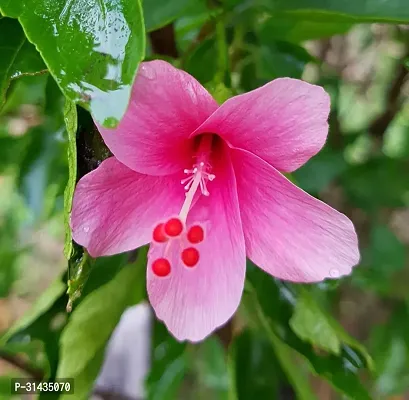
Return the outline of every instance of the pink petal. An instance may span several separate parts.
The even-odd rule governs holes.
[[[158,318],[164,321],[168,328],[178,340],[200,341],[228,320],[236,310],[239,304],[244,286],[246,258],[234,176],[230,160],[225,165],[225,170],[216,172],[216,180],[209,185],[210,197],[201,196],[189,214],[187,222],[188,226],[200,221],[205,230],[205,240],[196,246],[200,253],[199,263],[190,269],[181,263],[180,253],[187,245],[186,241],[172,243],[166,256],[171,262],[172,270],[168,277],[158,278],[151,270],[153,261],[164,256],[165,245],[152,245],[149,254],[147,280],[149,298]]]
[[[97,169],[86,175],[79,181],[74,196],[71,223],[73,237],[75,241],[86,248],[92,257],[96,257],[115,254],[131,250],[150,242],[153,228],[157,222],[161,221],[164,217],[178,212],[184,200],[184,192],[180,182],[180,176],[154,177],[140,174],[128,168],[113,157],[103,162]]]
[[[359,262],[359,254],[357,237],[352,222],[344,215],[322,202],[309,195],[294,185],[276,170],[258,157],[244,150],[232,150],[239,197],[240,208],[246,244],[247,256],[256,264],[271,275],[281,279],[298,282],[311,282],[320,281],[326,278],[336,278],[350,273],[352,268]]]
[[[320,87],[299,80],[287,78],[281,78],[273,81],[262,87],[245,94],[234,97],[228,100],[221,106],[195,131],[194,135],[206,132],[217,133],[233,146],[247,150],[257,155],[276,168],[281,171],[290,172],[301,166],[320,150],[324,144],[328,133],[328,125],[327,121],[330,108],[330,100],[328,94]]]
[[[128,110],[117,128],[112,130],[98,126],[106,144],[117,159],[135,171],[152,175],[167,175],[191,166],[190,141],[186,140],[195,129],[217,108],[217,104],[211,96],[193,77],[164,61],[157,60],[142,63],[135,81]]]

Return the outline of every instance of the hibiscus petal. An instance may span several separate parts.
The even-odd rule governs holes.
[[[164,256],[165,246],[155,244],[151,246],[148,258],[148,266],[147,281],[149,298],[158,318],[162,320],[175,337],[180,340],[200,341],[218,327],[224,324],[233,314],[239,305],[244,285],[246,260],[243,234],[241,226],[234,173],[229,159],[224,170],[216,171],[216,180],[209,185],[210,197],[201,196],[189,214],[187,222],[188,226],[200,221],[205,230],[205,240],[196,246],[200,253],[199,263],[190,269],[181,263],[181,252],[188,244],[181,241],[172,243],[166,256],[170,260],[172,268],[170,275],[164,278],[158,278],[151,270],[153,261]]]
[[[311,282],[320,281],[326,278],[336,278],[350,273],[353,266],[359,262],[359,254],[357,237],[352,222],[344,215],[322,202],[314,198],[294,185],[276,170],[258,157],[245,150],[232,150],[239,197],[241,215],[246,244],[247,256],[262,269],[274,276],[281,279],[298,282]]]
[[[257,155],[276,168],[281,171],[290,172],[301,166],[320,150],[324,144],[328,133],[328,125],[327,121],[330,108],[330,100],[328,94],[320,87],[299,80],[281,77],[253,91],[231,98],[224,103],[194,132],[193,136],[207,132],[217,133],[233,146],[247,150]]]
[[[178,212],[184,200],[184,192],[180,182],[180,176],[156,177],[140,174],[128,168],[113,157],[103,161],[97,169],[84,176],[78,183],[74,196],[71,223],[74,240],[86,248],[92,257],[97,257],[115,254],[131,250],[150,242],[153,228],[157,222],[163,220],[164,217]]]
[[[167,175],[189,167],[192,163],[190,150],[191,142],[186,140],[190,135],[218,106],[209,93],[191,76],[185,72],[175,68],[170,64],[164,61],[156,60],[142,63],[135,80],[128,110],[116,129],[109,129],[98,126],[106,144],[117,159],[135,171],[152,175]]]

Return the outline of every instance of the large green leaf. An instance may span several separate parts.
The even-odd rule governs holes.
[[[312,291],[300,286],[298,291],[299,293],[293,314],[289,322],[292,329],[300,338],[310,343],[314,346],[337,355],[341,355],[342,346],[346,345],[363,355],[369,368],[372,368],[373,362],[366,350],[357,340],[350,336],[331,314],[322,308],[314,296]]]
[[[131,91],[131,87],[139,64],[144,55],[145,38],[141,5],[138,0],[129,1],[125,0],[63,0],[59,1],[49,0],[0,0],[0,10],[5,15],[19,19],[29,40],[36,45],[49,69],[67,97],[88,107],[98,121],[108,127],[115,127],[126,111]]]
[[[409,21],[409,8],[406,0],[346,0],[342,1],[336,0],[259,0],[259,4],[264,6],[276,13],[282,13],[287,16],[298,17],[315,21],[336,22],[351,22],[355,23],[362,22],[383,22],[404,23]]]
[[[146,251],[141,248],[137,261],[133,264],[125,266],[112,280],[95,290],[85,297],[72,314],[71,318],[62,334],[60,344],[60,362],[57,373],[57,377],[73,377],[83,382],[82,391],[75,397],[79,399],[85,398],[100,368],[101,353],[104,349],[109,338],[126,308],[141,301],[144,295],[144,266],[146,262]]]
[[[317,352],[314,346],[301,338],[291,329],[290,324],[297,301],[297,292],[291,285],[282,283],[271,278],[250,263],[248,270],[248,283],[244,298],[245,307],[251,320],[257,317],[256,328],[266,330],[268,335],[275,335],[274,339],[280,340],[304,357],[312,372],[327,380],[337,390],[350,398],[356,400],[369,400],[370,396],[361,381],[359,373],[363,369],[371,370],[372,366],[371,359],[362,347],[358,346],[349,336],[338,333],[338,337],[341,342],[341,350],[339,355],[328,353]],[[283,352],[288,351],[285,346]]]
[[[46,71],[46,67],[43,62],[39,54],[33,45],[28,42],[22,29],[18,21],[9,18],[0,18],[0,50],[1,54],[0,61],[0,108],[4,105],[6,92],[10,84],[11,80],[26,75],[35,75]]]

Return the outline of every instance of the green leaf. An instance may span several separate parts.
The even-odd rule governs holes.
[[[70,259],[73,252],[72,236],[71,231],[70,224],[69,224],[72,205],[72,201],[74,193],[77,175],[77,156],[76,143],[77,121],[77,113],[75,104],[67,99],[65,104],[64,113],[64,119],[68,136],[68,155],[67,153],[69,174],[67,185],[64,194],[64,209],[65,229],[66,233],[65,237],[64,254],[67,259]]]
[[[60,1],[44,0],[22,0],[17,2],[8,0],[0,0],[0,10],[5,15],[19,19],[29,40],[36,45],[51,73],[66,96],[76,102],[87,106],[98,122],[108,127],[115,127],[126,111],[134,78],[139,64],[144,55],[145,39],[142,11],[139,0],[130,1],[124,0],[64,0]]]
[[[405,161],[397,160],[384,157],[369,160],[367,163],[350,168],[341,177],[344,189],[350,200],[355,205],[369,211],[375,211],[381,207],[401,207],[405,206],[406,194],[409,189],[409,181],[406,177],[406,168]]]
[[[22,351],[28,351],[23,349],[38,341],[42,341],[46,358],[46,368],[44,368],[44,377],[52,380],[56,375],[59,356],[59,340],[61,332],[65,325],[69,317],[65,311],[66,298],[65,291],[65,286],[60,279],[50,286],[35,304],[32,309],[7,332],[4,337],[0,339],[0,344],[5,344],[7,348],[15,348],[19,346]],[[52,400],[56,397],[51,397]]]
[[[307,288],[299,287],[299,294],[294,312],[289,322],[291,328],[300,338],[310,343],[314,346],[333,353],[337,355],[341,354],[342,347],[343,343],[360,352],[365,358],[368,368],[373,369],[373,362],[366,350],[357,340],[350,336],[340,324],[329,313],[324,311],[320,306],[317,300]]]
[[[304,20],[299,18],[295,19],[290,16],[285,16],[275,17],[273,16],[260,25],[259,31],[259,35],[263,37],[267,37],[271,40],[282,40],[295,43],[299,43],[305,41],[325,38],[340,34],[344,34],[352,27],[352,23],[320,21]]]
[[[327,188],[330,183],[335,179],[339,177],[343,172],[347,170],[348,166],[343,156],[343,152],[337,152],[328,148],[321,151],[298,170],[293,173],[297,183],[303,189],[309,192],[318,193]]]
[[[270,80],[280,77],[290,77],[300,79],[304,70],[305,65],[313,59],[305,49],[300,46],[284,42],[277,42],[260,40],[261,46],[256,50],[260,53],[257,58],[259,71],[259,77],[263,79]]]
[[[202,41],[187,58],[184,63],[184,69],[198,80],[203,84],[205,84],[213,80],[218,70],[218,59],[217,54],[216,43],[214,38],[209,38]]]
[[[336,23],[341,22],[350,22],[354,23],[365,22],[380,22],[407,23],[409,20],[409,11],[406,0],[390,0],[386,1],[378,0],[362,0],[350,1],[328,0],[259,0],[259,4],[264,6],[273,12],[279,14],[283,14],[287,17],[290,16],[293,18],[298,17],[303,20],[320,21]]]
[[[68,261],[68,288],[67,293],[69,297],[67,305],[67,311],[71,313],[74,302],[80,298],[84,287],[93,269],[95,260],[91,258],[87,252],[81,246],[71,243],[71,248],[72,252]]]
[[[263,330],[267,337],[282,368],[297,394],[297,398],[301,400],[311,400],[316,398],[309,384],[307,376],[303,374],[299,367],[294,364],[295,353],[293,349],[280,339],[275,333],[271,323],[265,315],[257,303],[254,303],[254,309],[253,306],[251,312],[255,321],[257,321],[258,326]]]
[[[148,400],[172,400],[178,398],[178,392],[188,370],[189,365],[186,350],[186,343],[178,342],[169,332],[161,322],[155,318],[153,328],[152,359],[152,363],[149,375],[146,381],[147,386]]]
[[[371,340],[371,345],[377,367],[377,371],[376,392],[380,394],[383,398],[392,398],[395,394],[399,399],[399,395],[408,391],[409,387],[409,338],[407,334],[409,327],[409,314],[408,307],[404,304],[400,303],[395,306],[393,313],[385,324],[375,327]]]
[[[267,338],[258,331],[247,329],[234,339],[232,352],[235,368],[235,383],[238,400],[259,399],[277,399],[281,384],[285,384],[286,378],[272,348]]]
[[[297,292],[292,285],[282,283],[271,278],[258,268],[249,262],[247,272],[248,279],[244,299],[244,304],[250,321],[254,321],[254,316],[258,316],[255,325],[256,329],[264,329],[269,334],[271,328],[276,336],[302,356],[306,360],[311,372],[327,380],[335,389],[354,400],[369,400],[370,396],[360,379],[360,373],[362,369],[366,369],[370,372],[372,368],[372,361],[366,351],[347,335],[343,336],[339,331],[338,336],[341,342],[341,351],[339,355],[328,353],[316,352],[315,347],[300,338],[290,327],[290,321],[294,313],[297,301]]]
[[[341,351],[341,342],[336,332],[329,321],[330,317],[323,312],[315,301],[306,291],[302,291],[301,295],[298,299],[295,307],[295,311],[290,321],[290,326],[295,333],[302,339],[322,349],[333,353],[339,355]]]
[[[151,368],[146,382],[147,384],[148,400],[173,400],[178,398],[178,392],[188,369],[188,360],[186,352],[186,343],[178,342],[169,333],[165,326],[159,321],[155,319],[153,330],[153,342],[152,346],[153,350]]]
[[[73,312],[69,322],[62,334],[60,344],[60,362],[57,373],[57,377],[72,377],[88,383],[89,390],[98,372],[95,360],[101,361],[98,356],[104,349],[124,310],[130,306],[141,301],[144,295],[144,266],[146,262],[146,249],[141,249],[136,263],[124,267],[112,280],[95,290],[85,297]],[[85,388],[82,393],[86,392]]]
[[[90,392],[97,376],[100,371],[104,358],[105,352],[105,348],[103,347],[99,350],[98,350],[91,360],[89,360],[85,368],[81,372],[81,373],[75,376],[74,388],[75,392],[75,400],[86,400],[90,399]],[[73,395],[71,394],[63,394],[58,400],[73,400]]]
[[[228,362],[223,346],[218,338],[214,337],[210,337],[196,347],[192,349],[191,362],[194,366],[196,374],[197,384],[195,388],[195,397],[199,400],[215,399],[220,400],[233,400],[235,397],[231,390],[233,386],[230,381]]]
[[[0,343],[5,343],[14,335],[25,328],[33,323],[36,319],[47,311],[54,304],[56,300],[64,294],[66,289],[66,286],[59,277],[53,284],[51,284],[30,309],[15,324],[0,338]]]
[[[354,271],[353,278],[353,282],[357,285],[365,289],[375,290],[381,294],[399,297],[407,297],[406,279],[401,280],[396,272],[404,271],[406,256],[406,250],[404,245],[387,226],[376,224],[371,228],[368,247],[363,250],[362,255],[361,267]]]
[[[143,4],[144,17],[146,30],[149,32],[160,28],[172,22],[177,18],[182,15],[185,10],[194,7],[198,4],[200,5],[200,0],[175,0],[171,1],[165,0],[143,0],[142,4]]]
[[[46,68],[39,54],[33,45],[28,42],[22,29],[18,22],[9,18],[0,18],[0,49],[1,53],[0,64],[0,110],[4,104],[6,97],[6,93],[11,81],[25,75],[34,75],[46,72]]]

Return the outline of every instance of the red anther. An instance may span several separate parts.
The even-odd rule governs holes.
[[[164,228],[166,235],[167,235],[171,237],[176,237],[180,235],[182,233],[183,229],[183,225],[182,221],[178,218],[170,218],[166,223]]]
[[[167,241],[168,239],[165,234],[164,227],[164,223],[160,223],[154,228],[153,235],[153,240],[156,242],[162,243]]]
[[[165,258],[160,258],[155,260],[152,264],[152,269],[153,273],[159,277],[165,277],[170,274],[171,270],[171,266],[169,261]]]
[[[193,244],[196,244],[202,242],[204,238],[204,231],[202,227],[198,225],[193,225],[189,230],[187,236],[188,241]]]
[[[196,265],[198,263],[199,259],[199,251],[195,248],[191,247],[183,250],[181,256],[183,263],[188,267],[192,267]]]

